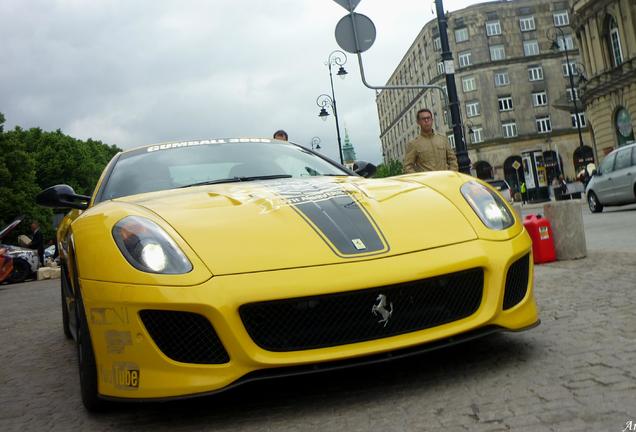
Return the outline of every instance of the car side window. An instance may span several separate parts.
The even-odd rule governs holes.
[[[618,151],[616,157],[615,170],[625,169],[631,165],[631,158],[632,148],[626,148]]]
[[[613,153],[609,155],[605,157],[605,158],[601,164],[600,168],[600,172],[603,174],[611,173],[613,171],[614,163],[616,157],[616,153]]]

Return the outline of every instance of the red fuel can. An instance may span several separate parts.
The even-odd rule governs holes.
[[[534,260],[535,264],[551,262],[556,260],[556,255],[551,225],[548,219],[544,218],[540,215],[533,215],[527,215],[523,223],[532,240],[532,245]]]

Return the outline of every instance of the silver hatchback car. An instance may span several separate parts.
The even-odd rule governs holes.
[[[586,188],[587,199],[590,210],[595,213],[601,212],[605,206],[612,206],[636,203],[636,144],[632,144],[618,148],[608,154],[602,162],[598,170],[593,175]]]

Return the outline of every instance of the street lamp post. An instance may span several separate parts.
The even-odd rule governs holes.
[[[331,87],[331,96],[325,94],[321,94],[316,101],[321,110],[319,115],[324,121],[329,114],[325,108],[329,104],[333,111],[335,119],[337,135],[340,163],[344,163],[343,159],[341,139],[339,126],[339,122],[333,81],[332,66],[337,65],[339,68],[336,74],[343,79],[347,74],[347,73],[343,66],[346,63],[347,59],[346,55],[341,50],[334,50],[329,55],[326,64],[329,70],[330,83]]]
[[[579,145],[582,149],[584,145],[580,122],[580,114],[577,103],[578,93],[575,88],[573,77],[573,73],[576,66],[573,67],[570,62],[568,52],[568,48],[566,44],[565,32],[559,27],[552,27],[547,30],[546,35],[548,39],[552,42],[552,50],[559,50],[558,37],[557,33],[560,33],[561,38],[563,45],[563,49],[565,52],[567,68],[573,105],[574,105],[574,112],[576,119],[576,123],[579,139]]]
[[[311,146],[312,150],[320,150],[321,148],[320,144],[321,140],[319,137],[315,136],[311,139]]]

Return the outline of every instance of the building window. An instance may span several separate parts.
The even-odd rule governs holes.
[[[506,96],[502,97],[499,97],[498,100],[499,111],[511,111],[513,108],[513,101],[511,96]]]
[[[574,76],[578,76],[578,70],[575,62],[570,62],[569,67],[567,62],[562,62],[562,66],[563,76],[567,77],[570,73]]]
[[[455,31],[455,37],[456,43],[464,42],[469,40],[469,35],[467,26],[463,28],[457,29]]]
[[[574,48],[574,44],[572,35],[565,35],[564,37],[560,35],[557,39],[558,47],[560,51],[569,50],[573,50]]]
[[[436,51],[441,51],[441,41],[440,37],[435,37],[433,41],[434,49]]]
[[[493,45],[491,46],[490,47],[490,56],[492,61],[504,60],[506,56],[505,55],[505,50],[504,45]]]
[[[567,87],[566,92],[568,96],[568,101],[579,100],[579,93],[577,88],[568,88]]]
[[[480,106],[479,102],[468,102],[470,103],[466,103],[466,109],[467,117],[474,117],[480,115]]]
[[[469,66],[473,63],[472,62],[471,60],[472,56],[470,51],[459,52],[459,67],[464,67]]]
[[[449,134],[448,136],[447,134],[448,141],[450,145],[450,147],[454,150],[456,148],[455,143],[455,139],[454,134]]]
[[[520,30],[523,32],[536,30],[534,16],[524,16],[526,17],[521,17],[519,21],[520,25]]]
[[[540,133],[546,133],[551,132],[551,123],[550,118],[549,116],[545,116],[543,117],[538,117],[536,118],[536,122],[537,132]]]
[[[487,36],[493,36],[500,35],[501,33],[501,27],[500,22],[501,21],[498,20],[494,21],[490,21],[486,22],[486,32]]]
[[[546,91],[542,91],[540,92],[536,92],[532,93],[533,106],[535,107],[546,106],[547,104],[547,95]]]
[[[579,114],[578,112],[578,117],[580,124],[581,128],[586,127],[586,121],[585,114],[584,112],[580,112]],[[573,113],[571,113],[571,117],[572,125],[573,128],[577,128],[577,114]]]
[[[566,11],[561,11],[553,13],[554,25],[557,27],[567,26],[569,23],[569,19],[568,12]]]
[[[483,128],[479,127],[480,128],[471,128],[469,132],[471,133],[471,141],[474,145],[475,144],[483,142]]]
[[[543,70],[542,66],[530,66],[529,68],[528,66],[528,71],[529,81],[539,81],[543,80]]]
[[[504,86],[510,84],[510,82],[509,75],[507,70],[499,70],[494,73],[495,86]]]
[[[515,122],[509,122],[507,123],[503,123],[502,126],[503,131],[503,135],[505,138],[509,138],[516,137],[517,135],[517,127]]]
[[[537,40],[527,40],[529,41],[524,41],[523,45],[524,49],[524,54],[525,56],[529,56],[538,55],[539,53],[539,45]]]
[[[445,70],[444,63],[442,62],[438,62],[437,65],[437,71],[438,75],[440,75],[444,74]]]
[[[616,21],[613,16],[609,16],[609,32],[611,53],[612,55],[613,66],[619,66],[623,61],[622,51],[619,30]]]
[[[474,76],[469,76],[471,77],[466,77],[462,78],[462,84],[464,93],[472,91],[474,91],[477,89],[476,80]]]

